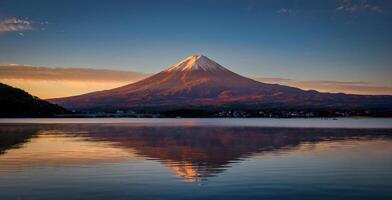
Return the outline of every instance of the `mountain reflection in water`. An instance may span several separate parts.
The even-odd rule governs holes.
[[[232,163],[240,162],[246,158],[271,152],[276,153],[283,153],[298,149],[301,144],[319,143],[326,141],[366,140],[379,139],[392,139],[391,130],[383,129],[308,129],[294,128],[210,127],[183,127],[135,126],[123,124],[64,124],[60,125],[0,125],[0,162],[7,166],[5,158],[13,153],[15,157],[17,148],[24,149],[35,156],[27,156],[19,161],[19,166],[30,167],[36,167],[42,165],[65,165],[71,163],[95,164],[91,161],[102,162],[108,161],[112,162],[120,162],[127,159],[145,158],[159,161],[166,165],[179,177],[184,181],[192,182],[206,180],[223,172],[230,167]],[[28,147],[29,143],[37,145]],[[48,152],[50,147],[54,152]],[[0,165],[0,170],[6,171]]]

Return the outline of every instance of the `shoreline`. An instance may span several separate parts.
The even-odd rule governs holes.
[[[202,126],[251,127],[264,127],[269,128],[273,127],[288,128],[330,128],[375,129],[392,129],[392,118],[364,118],[359,118],[0,118],[0,125],[15,124],[120,124],[134,126],[195,126],[193,127]]]

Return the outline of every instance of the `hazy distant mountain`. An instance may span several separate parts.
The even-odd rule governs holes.
[[[321,93],[313,90],[307,91],[292,87],[275,84],[268,84],[259,82],[239,75],[227,69],[210,59],[201,55],[191,56],[180,62],[159,73],[137,82],[114,89],[95,92],[82,95],[63,98],[51,99],[49,101],[63,106],[70,109],[87,110],[100,110],[133,109],[139,110],[148,109],[161,110],[203,108],[217,109],[232,108],[264,109],[269,108],[319,109],[342,108],[347,109],[351,108],[366,109],[379,109],[392,106],[392,96],[351,95],[343,94]]]
[[[67,110],[57,105],[52,104],[46,101],[42,100],[37,97],[35,97],[24,91],[20,89],[16,88],[0,83],[0,117],[48,117],[52,116],[56,114],[63,114],[68,112]]]

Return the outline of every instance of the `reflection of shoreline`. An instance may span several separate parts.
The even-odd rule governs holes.
[[[101,142],[98,143],[89,141],[82,137],[72,137],[59,133],[47,131],[41,131],[37,136],[31,139],[20,148],[12,148],[8,150],[2,155],[0,155],[0,173],[22,171],[26,169],[35,168],[66,166],[70,167],[75,166],[85,166],[109,164],[138,159],[133,153],[132,149],[122,149],[114,147],[109,143]]]
[[[24,125],[19,127],[19,131],[24,129],[24,135],[35,135],[39,131],[38,137],[33,139],[29,142],[23,136],[20,141],[28,142],[21,148],[10,150],[0,156],[0,160],[6,160],[13,156],[20,159],[23,154],[24,162],[19,165],[42,167],[42,166],[68,166],[89,165],[120,162],[137,159],[141,157],[157,160],[169,167],[177,176],[187,181],[201,181],[221,173],[234,162],[240,162],[247,157],[258,156],[268,153],[285,153],[296,150],[303,144],[317,144],[321,142],[361,140],[392,138],[392,130],[370,129],[361,130],[341,129],[313,129],[267,128],[211,127],[149,127],[108,124],[104,125],[90,124],[64,124],[60,125]],[[12,131],[11,126],[0,126],[1,133],[7,129]],[[9,145],[0,148],[8,149]],[[12,140],[11,134],[7,135]]]
[[[38,134],[39,129],[38,129],[33,126],[29,128],[28,127],[28,131],[24,126],[0,126],[0,156],[8,151],[8,150],[17,148],[21,148],[21,146],[28,142],[33,138],[37,136]]]

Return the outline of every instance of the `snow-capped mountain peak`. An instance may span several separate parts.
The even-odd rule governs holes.
[[[212,71],[226,71],[228,70],[214,61],[203,55],[192,55],[194,56],[190,56],[187,58],[172,66],[165,70],[165,71],[169,72],[178,71],[191,71],[195,70]]]

